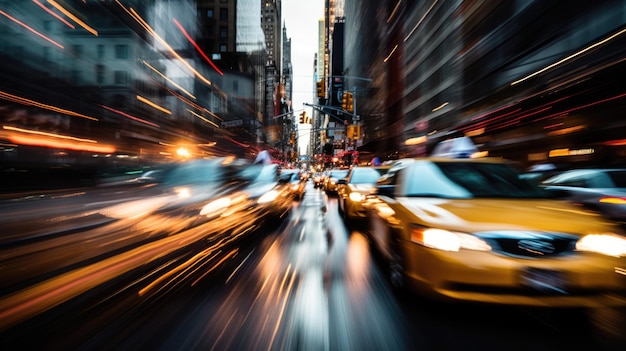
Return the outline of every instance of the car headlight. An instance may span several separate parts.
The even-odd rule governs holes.
[[[209,217],[212,217],[221,213],[231,205],[231,199],[227,197],[221,198],[210,202],[204,206],[200,212],[200,216],[201,215]]]
[[[358,192],[352,192],[349,194],[349,198],[353,201],[356,202],[360,202],[364,200],[364,195]]]
[[[185,198],[189,198],[191,195],[191,189],[187,187],[176,187],[174,190],[174,191],[178,197]]]
[[[272,190],[264,194],[259,198],[257,202],[260,203],[265,203],[274,201],[278,196],[278,192],[276,190]]]
[[[413,228],[411,234],[411,241],[415,242],[424,246],[440,250],[457,252],[461,249],[465,249],[479,251],[490,251],[492,248],[487,242],[473,235],[440,229],[430,228]]]
[[[576,250],[581,251],[586,251],[599,253],[610,256],[621,257],[626,257],[626,238],[611,234],[588,234],[576,242]]]

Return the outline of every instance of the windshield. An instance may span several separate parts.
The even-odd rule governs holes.
[[[347,173],[348,175],[348,170],[339,170],[337,171],[331,171],[329,177],[331,178],[340,179],[346,177]]]
[[[546,198],[544,191],[529,181],[519,178],[519,172],[514,168],[506,164],[470,162],[443,162],[433,163],[429,162],[415,164],[409,171],[409,184],[406,192],[408,196],[432,196],[448,198]]]
[[[372,168],[357,168],[353,170],[353,173],[350,179],[350,183],[355,184],[372,184],[376,183],[377,179],[384,173],[383,170],[376,169]]]

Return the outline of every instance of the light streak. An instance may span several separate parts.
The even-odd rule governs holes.
[[[204,121],[213,125],[217,128],[219,128],[219,126],[215,123],[207,119],[201,115],[191,110],[187,109],[187,111],[191,113],[193,115]]]
[[[163,74],[144,60],[142,60],[142,63],[148,67],[164,79],[195,100],[196,98],[195,96],[186,90],[181,86],[170,79]]]
[[[44,10],[57,19],[69,27],[73,29],[75,29],[75,26],[63,18],[46,7],[40,2],[37,0],[33,0],[33,2],[39,6]]]
[[[392,19],[398,11],[399,7],[402,2],[403,1],[399,0],[394,7],[394,8],[391,13],[386,22],[389,23],[390,23]]]
[[[585,108],[590,107],[607,102],[625,97],[626,97],[626,93],[625,93],[618,95],[590,103],[572,108],[567,110],[552,114],[552,115],[545,116],[534,121],[538,121],[558,116],[562,114],[568,114],[574,111],[580,110]]]
[[[162,107],[155,103],[137,94],[136,99],[158,110],[167,114],[171,115],[172,113],[171,111],[163,107]]]
[[[16,132],[18,133],[9,133],[6,137],[12,142],[21,145],[25,145],[38,146],[52,148],[86,151],[109,154],[115,152],[115,147],[108,145],[95,145],[99,143],[94,140],[56,134],[19,128],[7,126],[3,126],[3,129],[9,131]]]
[[[405,37],[404,41],[406,42],[418,28],[425,18],[430,12],[438,1],[439,0],[435,0],[431,5],[424,15],[422,16],[418,22],[413,28],[409,34]]]
[[[49,3],[57,9],[75,22],[83,28],[92,34],[96,36],[98,36],[98,32],[94,29],[92,28],[81,20],[70,12],[64,8],[54,0],[47,0],[48,4]]]
[[[65,139],[82,142],[95,143],[97,143],[97,141],[90,139],[86,139],[69,136],[67,136],[51,133],[33,130],[31,130],[20,128],[8,126],[3,126],[3,129],[6,130],[15,131],[19,132],[39,135],[43,136],[47,136],[56,138]]]
[[[182,26],[176,19],[173,19],[174,22],[176,26],[180,29],[183,34],[188,40],[196,49],[201,55],[214,69],[218,73],[223,76],[223,72],[212,62],[198,45],[191,37]]]
[[[398,47],[397,43],[389,54],[384,60],[385,63],[390,59],[393,54],[394,54]]]
[[[0,9],[0,14],[4,15],[4,16],[21,26],[47,41],[58,47],[62,49],[64,49],[64,47],[60,44],[29,26],[15,18],[11,16],[5,12],[1,10]]]
[[[113,108],[103,105],[98,105],[101,107],[110,111],[118,114],[136,121],[150,125],[155,127],[160,128],[160,126],[156,124],[139,118]]]
[[[177,53],[173,48],[152,29],[146,21],[142,19],[136,11],[132,8],[128,9],[117,0],[116,3],[134,19],[138,23],[160,43],[175,57],[188,69],[198,78],[206,84],[210,86],[213,84],[208,79],[203,76]]]
[[[437,107],[433,109],[432,108],[432,112],[435,112],[443,108],[449,104],[449,102],[446,102]]]
[[[522,82],[533,77],[553,68],[577,57],[593,49],[610,41],[626,32],[626,28],[617,33],[612,35],[581,50],[560,60],[537,71],[509,84],[512,86]]]
[[[45,109],[64,114],[77,117],[98,121],[97,118],[92,117],[68,110],[45,104],[32,100],[11,94],[1,91],[0,92],[0,98],[25,105],[33,106]]]

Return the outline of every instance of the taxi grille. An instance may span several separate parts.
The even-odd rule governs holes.
[[[531,239],[526,238],[522,239],[518,238],[493,238],[489,240],[495,252],[512,256],[533,258],[546,257],[551,257],[569,254],[573,252],[575,248],[576,238],[564,236],[557,236],[553,237],[547,237],[539,239],[535,238]]]

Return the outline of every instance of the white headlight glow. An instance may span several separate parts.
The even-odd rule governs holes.
[[[364,197],[361,193],[355,192],[353,192],[349,194],[350,199],[355,202],[359,202],[363,201]]]
[[[258,203],[265,203],[274,201],[277,197],[278,196],[278,192],[276,190],[272,190],[264,194],[258,199]]]
[[[626,257],[626,238],[611,234],[591,234],[583,237],[576,244],[576,249],[580,251],[587,251],[599,253],[610,256],[621,257]]]
[[[491,246],[481,239],[473,235],[432,228],[413,228],[411,235],[411,240],[415,242],[431,248],[448,251],[458,252],[461,248],[464,249],[478,251],[491,251]]]

